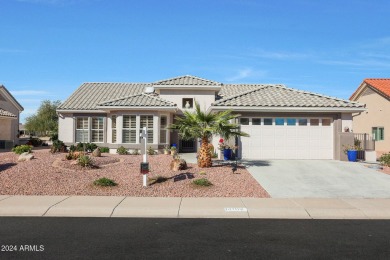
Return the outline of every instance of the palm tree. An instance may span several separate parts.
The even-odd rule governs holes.
[[[184,117],[176,117],[176,123],[171,125],[169,128],[178,130],[180,136],[183,140],[187,140],[197,138],[201,138],[201,146],[198,158],[198,166],[202,168],[211,167],[212,165],[211,155],[209,147],[210,139],[213,135],[218,135],[227,140],[232,137],[239,136],[249,136],[248,134],[240,131],[238,125],[231,122],[234,118],[235,119],[241,115],[233,114],[230,110],[214,113],[208,113],[201,111],[198,103],[195,103],[195,112],[184,111]]]

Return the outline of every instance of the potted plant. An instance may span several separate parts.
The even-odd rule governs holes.
[[[165,155],[169,155],[170,151],[170,149],[168,145],[165,145],[164,148],[164,153]]]
[[[171,155],[173,155],[173,156],[177,154],[177,148],[174,146],[172,146],[170,150],[171,151]]]
[[[357,161],[358,150],[359,152],[361,149],[362,148],[358,145],[346,145],[348,146],[343,146],[344,148],[344,153],[347,154],[348,158],[348,161],[355,162]]]
[[[230,160],[232,156],[232,150],[230,146],[223,141],[225,140],[221,138],[218,145],[219,149],[223,155],[223,159],[226,160]]]

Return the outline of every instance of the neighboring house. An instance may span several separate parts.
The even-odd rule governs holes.
[[[183,76],[151,83],[84,83],[64,102],[58,107],[59,119],[59,139],[69,144],[80,142],[92,142],[114,149],[121,146],[131,149],[141,149],[139,134],[144,125],[149,129],[148,145],[156,150],[173,143],[178,144],[180,151],[196,151],[199,142],[179,140],[177,132],[168,130],[168,125],[174,121],[174,117],[182,115],[185,110],[193,110],[195,102],[200,104],[201,109],[211,111],[221,111],[229,109],[241,115],[239,122],[242,130],[250,134],[249,138],[242,137],[239,141],[240,154],[243,158],[264,159],[343,159],[342,144],[353,143],[352,133],[342,133],[345,127],[352,128],[352,113],[365,111],[363,106],[358,103],[289,88],[282,85],[262,84],[225,84],[192,76]],[[214,138],[212,142],[216,148],[219,138]]]
[[[365,79],[349,99],[353,101],[357,101],[362,104],[365,104],[366,111],[357,113],[353,115],[353,131],[356,133],[371,133],[375,141],[375,149],[378,156],[386,152],[390,152],[390,79]]]
[[[0,85],[0,149],[10,149],[14,145],[19,143],[19,115],[24,109],[6,88],[2,85]]]

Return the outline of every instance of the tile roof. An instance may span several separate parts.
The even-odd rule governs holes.
[[[390,79],[365,79],[364,81],[371,86],[380,92],[388,97],[390,97]]]
[[[0,84],[0,90],[1,90],[5,91],[12,100],[14,102],[15,102],[16,105],[20,107],[17,108],[21,111],[25,110],[24,109],[23,106],[19,103],[7,89],[4,85]]]
[[[167,101],[158,97],[158,95],[141,93],[141,94],[134,95],[109,101],[103,102],[97,105],[100,107],[155,107],[175,107],[177,106],[173,102]]]
[[[10,112],[1,108],[0,109],[0,116],[3,117],[17,118],[17,116]]]
[[[220,86],[223,84],[218,82],[205,79],[194,76],[188,75],[184,75],[186,76],[181,76],[169,79],[158,81],[152,84],[155,85],[189,85],[208,86]]]
[[[213,106],[251,107],[288,107],[325,108],[361,108],[364,106],[358,103],[322,95],[310,92],[306,92],[285,87],[282,85],[260,85],[255,88],[229,97],[226,97],[213,103]]]

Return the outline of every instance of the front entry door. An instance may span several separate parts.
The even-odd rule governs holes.
[[[180,140],[180,144],[179,151],[184,153],[189,152],[187,153],[196,152],[196,149],[195,140]]]

